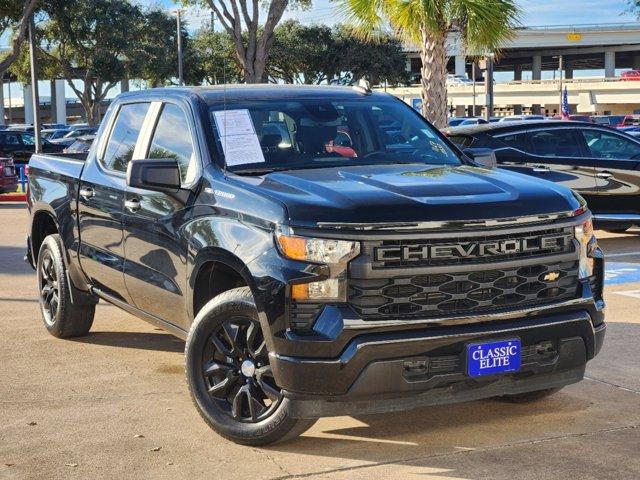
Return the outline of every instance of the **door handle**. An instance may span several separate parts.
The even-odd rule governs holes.
[[[597,172],[596,175],[597,178],[608,179],[614,176],[613,175],[611,172],[605,171],[599,171],[601,172]]]
[[[126,200],[125,203],[125,207],[129,210],[133,212],[138,211],[141,207],[141,205],[139,199],[133,198],[135,199]]]
[[[536,173],[546,173],[550,172],[550,168],[542,165],[538,165],[533,168],[533,172]]]
[[[93,189],[89,187],[83,187],[85,188],[80,188],[79,193],[80,196],[85,199],[89,199],[95,196],[95,193]]]

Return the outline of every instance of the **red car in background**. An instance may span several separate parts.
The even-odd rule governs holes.
[[[640,126],[640,117],[639,113],[634,115],[625,115],[623,119],[619,124],[615,125],[616,128],[619,128],[633,126]]]
[[[0,157],[0,193],[14,192],[17,188],[18,184],[18,178],[16,169],[12,158]]]
[[[640,70],[629,70],[631,71],[626,71],[621,74],[621,79],[627,81],[640,81]]]

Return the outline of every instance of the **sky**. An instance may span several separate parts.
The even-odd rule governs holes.
[[[586,24],[598,24],[632,22],[637,20],[634,15],[628,12],[628,0],[517,0],[522,10],[521,25],[527,26],[573,25]],[[285,13],[285,19],[294,18],[306,24],[319,23],[331,25],[342,22],[342,18],[338,14],[334,3],[329,0],[313,0],[312,8],[308,10],[292,10]],[[192,8],[185,12],[185,19],[190,30],[196,29],[204,25],[209,25],[211,17],[209,8],[198,9]],[[177,4],[171,0],[133,0],[142,5],[152,6],[156,5],[171,11],[177,9]],[[49,82],[40,82],[40,94],[47,97],[50,93]],[[12,91],[13,98],[20,97],[22,93],[15,85]],[[73,92],[67,87],[67,97],[74,98]],[[589,75],[602,75],[601,71],[588,72]],[[113,96],[120,92],[116,87],[109,96]],[[7,98],[7,87],[5,86],[5,98]],[[222,28],[219,24],[216,31]]]

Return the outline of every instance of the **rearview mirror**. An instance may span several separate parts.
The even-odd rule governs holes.
[[[137,160],[131,160],[128,165],[126,177],[127,185],[131,187],[162,192],[177,192],[181,186],[181,177],[177,161],[174,159],[141,159]]]
[[[462,152],[469,157],[478,165],[487,168],[497,168],[497,159],[495,153],[492,149],[488,148],[467,148]]]

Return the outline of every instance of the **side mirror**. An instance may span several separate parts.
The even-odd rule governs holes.
[[[497,168],[497,159],[495,153],[492,149],[488,148],[468,148],[463,150],[463,153],[472,159],[477,165],[487,168]]]
[[[131,160],[128,165],[126,176],[127,185],[131,187],[155,191],[173,193],[177,192],[181,186],[181,176],[177,161],[174,159],[142,159],[140,160]]]

